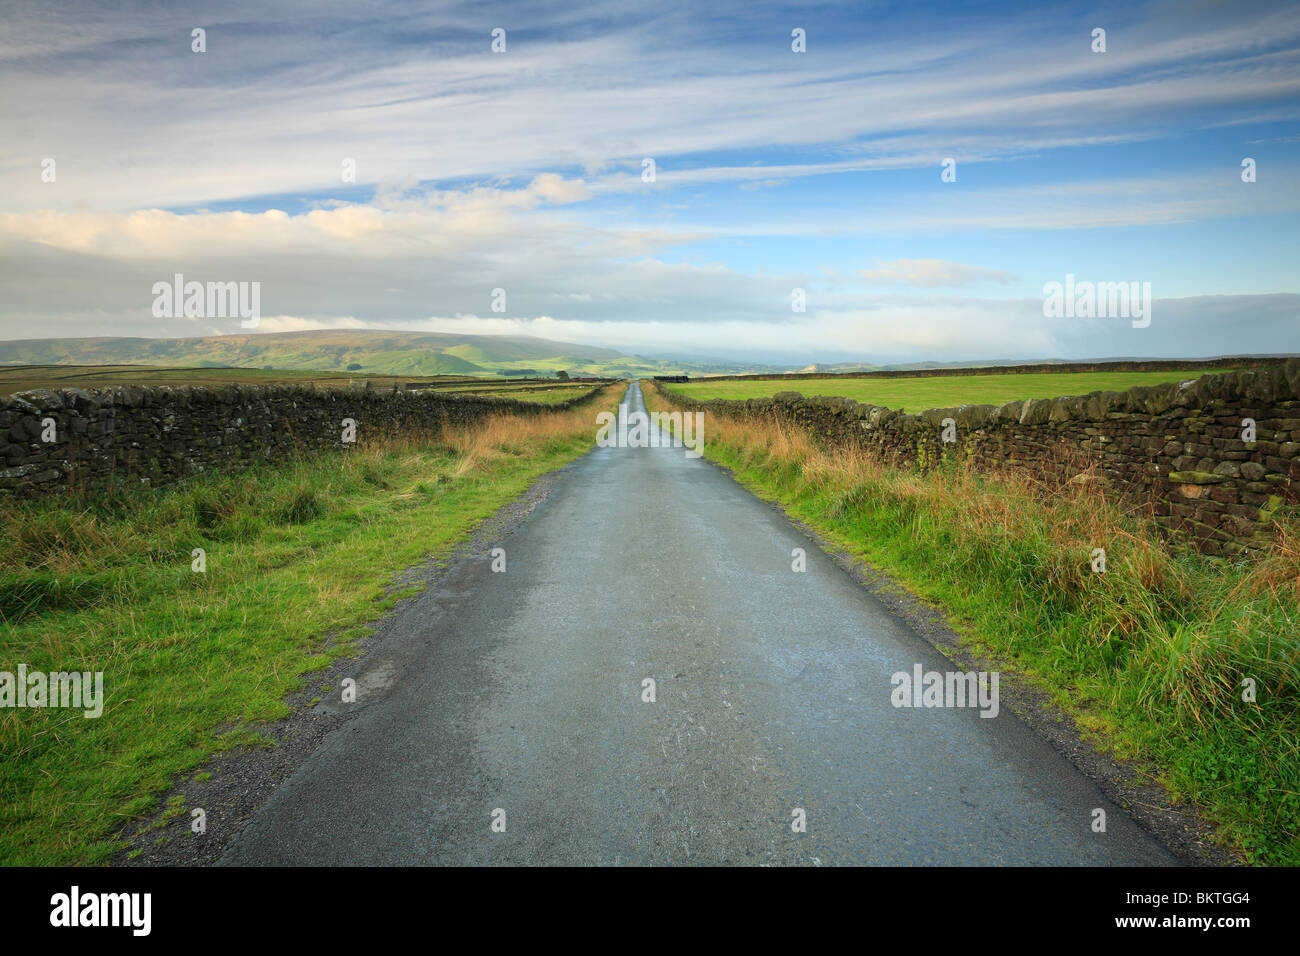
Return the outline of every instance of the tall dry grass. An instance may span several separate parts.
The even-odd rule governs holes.
[[[489,468],[494,460],[504,457],[530,454],[534,448],[551,449],[578,436],[595,434],[595,409],[602,409],[619,386],[605,386],[590,403],[562,412],[527,414],[504,413],[491,416],[471,426],[447,427],[440,432],[439,440],[459,456],[454,474],[462,476]]]

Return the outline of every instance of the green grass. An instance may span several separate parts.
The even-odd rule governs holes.
[[[660,387],[698,400],[770,397],[780,392],[796,391],[806,396],[834,396],[851,398],[859,402],[912,412],[971,404],[999,404],[1032,398],[1051,398],[1107,390],[1121,391],[1139,385],[1151,385],[1200,377],[1204,371],[1161,371],[1001,374],[887,378],[847,378],[835,377],[783,380],[739,380],[707,381],[665,385]]]
[[[510,383],[508,384],[439,386],[436,391],[450,393],[505,397],[535,403],[554,404],[581,397],[592,390],[593,384],[566,386],[542,385],[521,385]]]
[[[171,488],[139,491],[130,497],[6,504],[0,516],[0,669],[103,671],[106,703],[102,717],[87,720],[79,710],[0,709],[0,864],[104,863],[114,851],[114,835],[125,822],[157,811],[157,796],[225,747],[264,743],[258,727],[287,714],[286,693],[318,684],[307,675],[354,651],[356,639],[401,595],[386,591],[395,573],[447,549],[542,474],[576,458],[592,444],[591,408],[543,418],[504,418],[501,425],[445,436],[445,441],[322,455],[282,467],[200,477]],[[207,573],[191,571],[191,552],[206,549]]]
[[[1231,563],[1198,555],[1168,542],[1136,512],[1105,497],[1095,484],[1049,491],[1018,475],[981,475],[949,463],[929,473],[890,468],[847,450],[818,448],[805,434],[709,415],[705,456],[731,469],[742,484],[818,531],[844,551],[881,569],[948,613],[968,646],[1045,690],[1101,746],[1162,783],[1176,800],[1193,802],[1213,821],[1227,844],[1252,863],[1300,865],[1300,521],[1279,526],[1276,551],[1261,560]],[[1092,573],[1089,559],[1096,546],[1107,550],[1106,573]],[[1258,701],[1243,702],[1241,681],[1248,676],[1256,681]],[[657,406],[664,402],[650,387],[646,392]]]
[[[357,372],[246,368],[186,368],[140,365],[62,365],[58,366],[0,366],[0,397],[36,388],[103,388],[127,385],[184,386],[300,384],[329,388],[369,387],[381,390],[392,389],[396,382],[441,390],[474,391],[489,388],[496,394],[549,403],[576,396],[591,387],[559,385],[570,390],[561,398],[549,392],[557,383],[519,382],[478,377],[387,374],[379,375]]]

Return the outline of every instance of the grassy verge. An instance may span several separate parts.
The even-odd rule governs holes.
[[[564,387],[550,386],[461,386],[439,387],[436,391],[446,393],[504,397],[533,403],[554,404],[581,397],[594,389],[591,384]]]
[[[102,671],[106,701],[101,717],[90,719],[73,709],[0,709],[0,864],[100,863],[109,858],[121,823],[154,812],[158,794],[217,750],[259,741],[258,724],[286,716],[285,694],[300,688],[305,675],[352,651],[365,626],[405,594],[387,594],[394,573],[451,547],[483,519],[523,491],[535,478],[578,457],[593,444],[595,411],[616,397],[612,388],[589,406],[556,415],[494,418],[472,430],[449,431],[433,439],[322,455],[281,467],[197,478],[175,487],[135,493],[130,498],[5,504],[0,523],[0,671]],[[206,551],[206,573],[192,571],[192,551]]]
[[[863,403],[902,409],[910,413],[965,404],[999,404],[1033,398],[1054,398],[1067,395],[1081,395],[1100,390],[1123,390],[1140,385],[1147,386],[1202,377],[1206,370],[1162,370],[1158,371],[1073,372],[905,377],[895,378],[848,378],[832,376],[824,378],[789,380],[748,380],[704,381],[665,386],[662,390],[669,393],[675,392],[694,399],[741,399],[770,397],[780,392],[796,391],[806,396],[828,396],[847,397]]]
[[[1279,526],[1275,549],[1263,560],[1233,564],[1195,554],[1164,541],[1142,516],[1107,498],[1096,482],[1049,490],[1015,475],[983,475],[953,466],[927,473],[888,468],[852,450],[819,448],[802,432],[708,416],[705,456],[733,470],[741,483],[823,534],[838,547],[892,574],[919,595],[946,610],[973,649],[1045,689],[1094,741],[1163,783],[1175,799],[1192,801],[1217,825],[1225,841],[1253,863],[1300,865],[1300,526]],[[1105,573],[1090,570],[1093,548],[1106,549]],[[671,395],[647,385],[645,392],[657,405],[671,405]],[[1255,682],[1256,702],[1243,701],[1245,679]]]

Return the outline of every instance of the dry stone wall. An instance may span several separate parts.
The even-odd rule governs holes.
[[[431,433],[445,425],[470,426],[497,412],[550,415],[591,399],[596,390],[562,403],[540,404],[499,397],[404,390],[326,389],[297,385],[248,386],[232,385],[217,387],[123,387],[101,390],[34,390],[0,400],[0,495],[32,496],[82,490],[118,490],[162,484],[211,469],[245,467],[254,463],[283,461],[301,453],[361,446],[380,438]],[[344,443],[345,418],[355,423],[355,443]]]
[[[676,402],[686,408],[798,426],[825,442],[856,445],[894,464],[919,464],[923,469],[955,456],[978,467],[1024,469],[1045,480],[1087,480],[1091,473],[1129,499],[1149,503],[1159,523],[1189,536],[1204,553],[1231,555],[1267,545],[1274,518],[1284,505],[1295,502],[1300,483],[1300,359],[1271,366],[1116,392],[1101,391],[1082,396],[941,409],[911,414],[841,398],[811,397],[785,391],[769,399],[695,401],[673,391]]]

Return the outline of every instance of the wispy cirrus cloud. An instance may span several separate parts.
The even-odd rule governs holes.
[[[1088,51],[1089,21],[1044,14],[1029,24],[1009,9],[978,19],[949,10],[941,20],[805,10],[762,4],[719,8],[706,26],[687,5],[657,5],[650,22],[610,5],[588,18],[553,4],[513,8],[394,3],[380,16],[361,5],[138,6],[108,10],[85,4],[61,8],[17,4],[0,41],[0,109],[8,134],[0,145],[0,196],[8,210],[59,200],[92,202],[99,209],[182,205],[335,187],[342,158],[355,158],[359,184],[529,174],[567,166],[721,151],[815,148],[816,159],[760,175],[766,180],[829,170],[933,162],[958,145],[967,161],[987,161],[1091,138],[1104,141],[1159,137],[1174,126],[1269,102],[1300,116],[1300,24],[1283,9],[1182,7],[1177,22],[1155,18],[1155,9],[1111,15],[1111,48],[1101,57]],[[58,191],[41,189],[36,165],[43,156],[63,157],[66,178]],[[798,57],[789,51],[789,26],[797,20],[810,31],[810,53]],[[514,37],[503,56],[490,53],[490,30],[500,24]],[[713,163],[688,162],[699,179],[745,175],[743,167],[706,172]],[[201,23],[207,31],[208,52],[191,53],[190,30]]]

